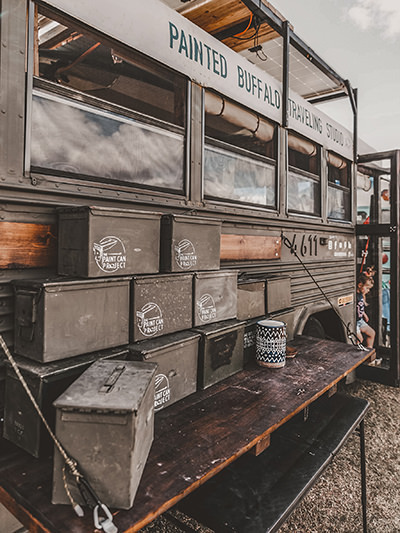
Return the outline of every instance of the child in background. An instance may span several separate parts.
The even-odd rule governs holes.
[[[357,337],[361,343],[364,335],[366,339],[366,348],[373,348],[375,333],[374,329],[368,325],[369,318],[365,312],[366,302],[365,297],[373,285],[373,279],[364,273],[361,273],[357,280],[357,289],[356,328]]]

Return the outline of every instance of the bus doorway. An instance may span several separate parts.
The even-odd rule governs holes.
[[[376,272],[373,276],[374,284],[366,298],[367,302],[366,310],[370,324],[376,332],[375,343],[378,358],[372,363],[360,367],[358,374],[362,377],[393,386],[400,386],[399,307],[399,234],[400,212],[399,198],[400,150],[364,155],[358,157],[357,196],[357,275],[371,268]]]

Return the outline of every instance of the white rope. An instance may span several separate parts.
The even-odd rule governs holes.
[[[40,408],[28,386],[6,344],[1,334],[0,335],[0,344],[4,352],[16,374],[42,421],[51,437],[72,473],[77,478],[82,477],[77,468],[77,464],[67,453],[53,432],[41,411]]]

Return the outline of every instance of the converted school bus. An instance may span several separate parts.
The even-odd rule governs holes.
[[[97,1],[95,10],[88,0],[3,0],[1,4],[0,95],[0,333],[15,354],[36,358],[26,346],[35,336],[36,302],[22,318],[15,308],[15,287],[31,290],[34,282],[45,279],[53,294],[62,281],[78,277],[78,283],[110,284],[113,277],[134,278],[132,293],[135,297],[146,280],[153,280],[174,324],[169,328],[162,305],[146,299],[111,326],[106,317],[119,313],[122,302],[116,294],[105,308],[96,309],[103,321],[101,333],[88,327],[72,355],[79,357],[99,349],[98,340],[117,334],[116,349],[138,351],[147,338],[167,339],[167,334],[183,330],[193,340],[204,323],[220,324],[217,307],[209,293],[192,293],[192,276],[199,285],[209,283],[211,270],[216,280],[224,279],[223,320],[238,320],[242,326],[241,341],[254,359],[256,322],[264,317],[285,322],[289,343],[298,335],[350,343],[349,333],[355,330],[355,280],[357,264],[356,224],[357,220],[357,95],[348,80],[344,80],[295,34],[291,25],[266,2],[149,0],[145,2]],[[374,156],[366,156],[358,182],[375,177],[375,199],[380,177],[391,174],[391,230],[377,223],[371,240],[372,257],[377,258],[383,243],[372,244],[380,230],[390,232],[392,259],[398,255],[397,193],[398,152],[387,154],[393,169],[385,172],[369,165]],[[288,414],[247,439],[245,427],[232,452],[225,442],[227,457],[206,465],[191,490],[250,448],[267,446],[270,432],[307,406],[299,401]],[[118,225],[107,228],[110,212],[117,220],[126,217],[142,225],[143,246],[149,253],[128,267],[130,252],[117,233]],[[164,490],[166,501],[153,506],[141,498],[131,531],[137,530],[190,491],[176,482]],[[45,361],[69,361],[74,339],[65,339],[63,327],[57,327],[47,339]],[[352,133],[313,104],[346,97],[355,122]],[[387,351],[389,382],[398,383],[399,369],[398,344],[398,326],[378,339]],[[230,374],[202,368],[190,391],[202,398]],[[172,239],[168,223],[190,225],[194,241],[196,234],[207,234],[207,245],[199,252],[188,237],[168,248]],[[310,401],[337,384],[356,364],[347,352],[343,352],[338,376],[320,379],[319,388]],[[79,225],[85,217],[97,217],[105,224],[104,235],[91,246],[85,240],[85,226]],[[171,396],[160,377],[156,408],[168,407]],[[62,317],[69,324],[86,304],[84,297],[73,310],[63,306]],[[397,291],[398,262],[391,260],[392,290]],[[398,324],[398,305],[392,297],[391,324]],[[32,455],[40,456],[39,443],[24,443]],[[4,395],[5,366],[0,368],[0,393]],[[19,518],[29,524],[28,512],[17,505]],[[314,358],[314,341],[307,340],[308,357]],[[56,318],[60,308],[49,304],[48,315]],[[163,288],[167,276],[175,289]],[[366,226],[359,247],[365,247]],[[309,393],[299,386],[296,396]],[[158,420],[176,416],[160,413]],[[14,503],[3,499],[13,511]]]

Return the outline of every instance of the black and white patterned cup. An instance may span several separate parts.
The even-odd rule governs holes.
[[[286,325],[284,322],[266,319],[257,322],[256,335],[256,360],[258,365],[271,368],[280,368],[286,365]]]

